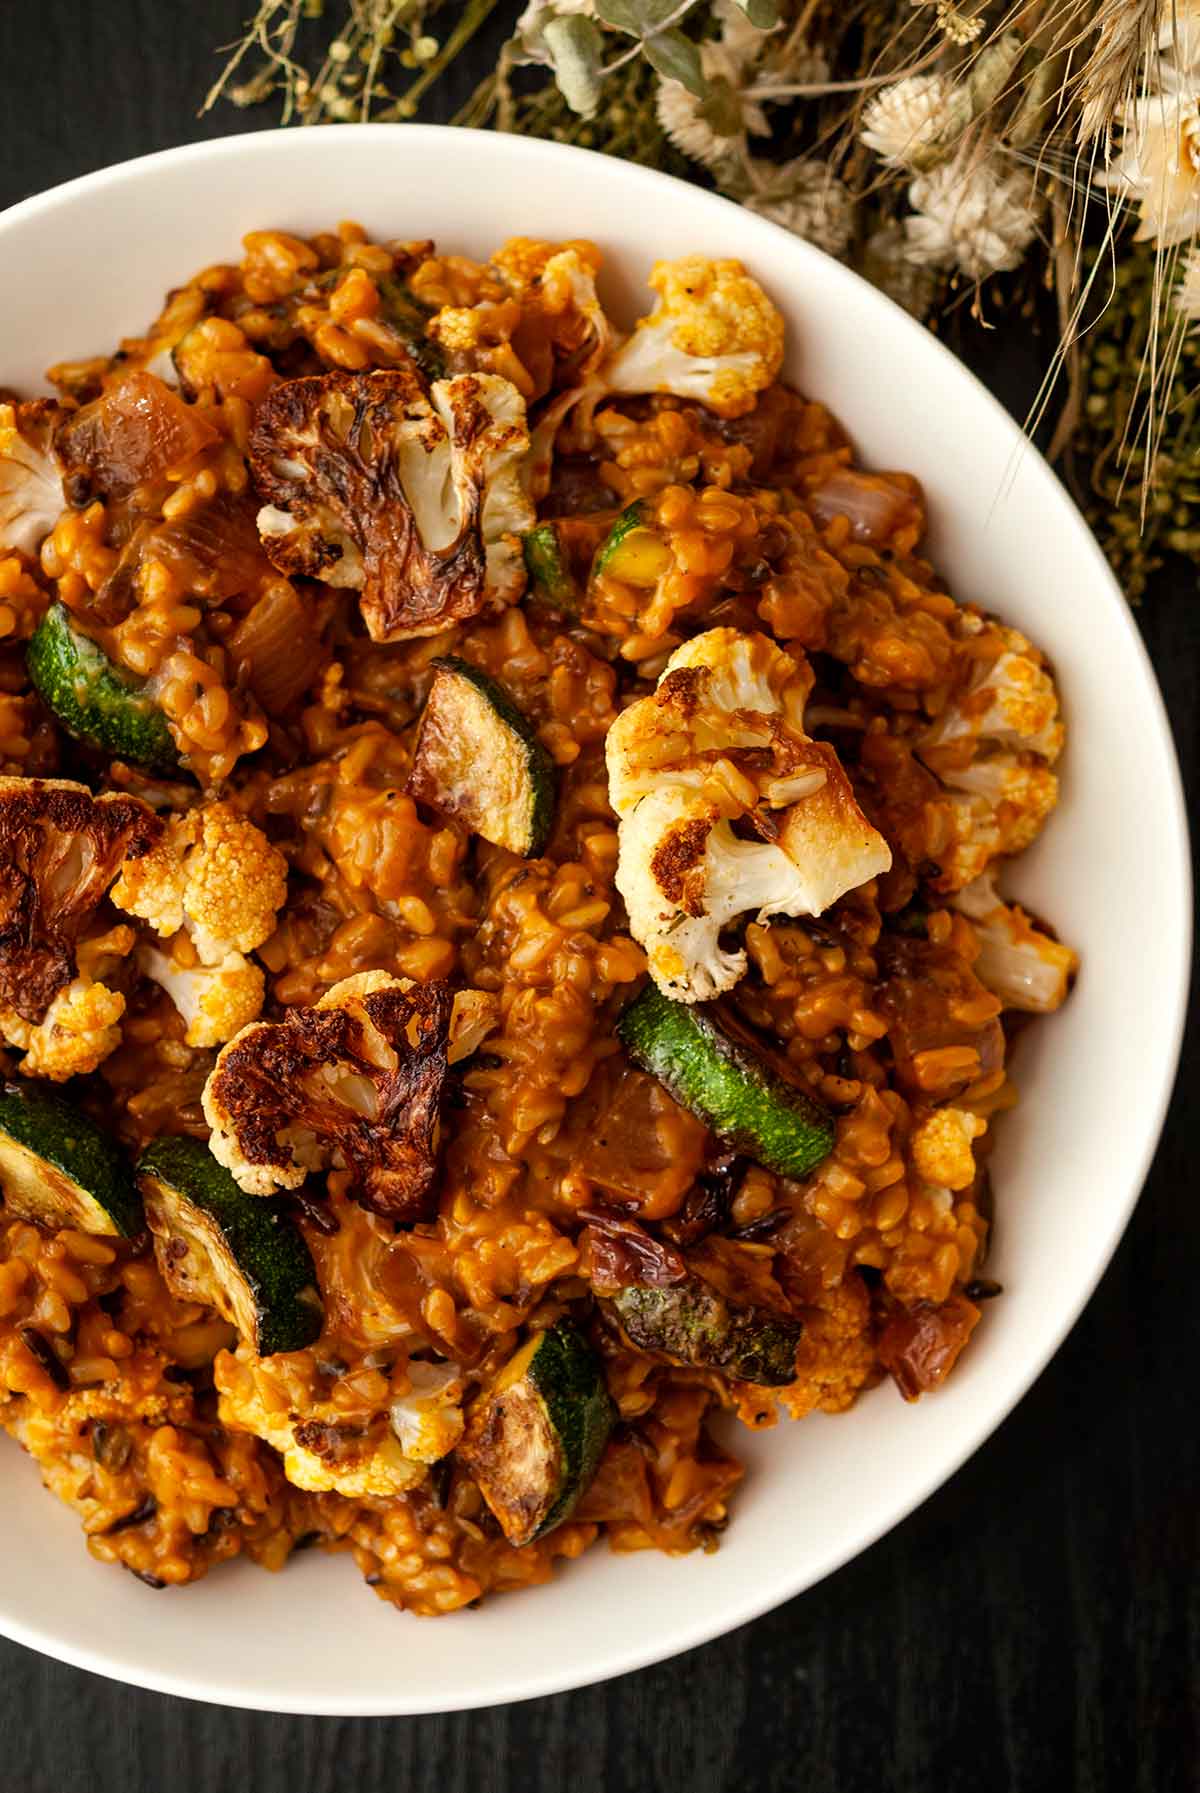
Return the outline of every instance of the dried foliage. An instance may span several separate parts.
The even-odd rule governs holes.
[[[1193,550],[1191,392],[1200,284],[1200,0],[531,0],[458,121],[578,143],[706,182],[854,266],[915,314],[930,320],[963,301],[986,320],[1052,290],[1061,332],[1034,417],[1052,402],[1060,411],[1055,447],[1066,452],[1104,545],[1135,598],[1162,549]],[[275,96],[285,122],[413,118],[426,92],[497,9],[498,0],[263,0],[206,103],[223,95],[244,106]]]

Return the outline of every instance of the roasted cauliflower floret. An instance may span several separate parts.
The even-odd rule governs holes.
[[[138,954],[138,969],[162,988],[186,1023],[185,1044],[199,1048],[211,1048],[228,1042],[260,1014],[265,994],[265,979],[261,968],[237,952],[229,952],[219,963],[186,965],[157,948],[145,945]]]
[[[977,1174],[972,1143],[987,1131],[987,1122],[968,1110],[946,1105],[935,1110],[914,1127],[909,1143],[912,1160],[918,1175],[927,1183],[958,1191],[970,1186]]]
[[[584,242],[560,245],[515,237],[493,258],[492,271],[504,286],[490,279],[484,296],[469,304],[445,305],[429,323],[428,334],[447,355],[455,371],[496,375],[514,382],[530,405],[551,391],[581,384],[605,357],[611,345],[612,330],[594,289],[600,258],[593,245]]]
[[[1049,1014],[1063,1003],[1078,965],[1077,953],[1036,927],[1018,906],[1006,904],[997,893],[991,876],[984,874],[959,891],[953,900],[954,906],[971,920],[981,950],[973,968],[979,980],[1010,1009]]]
[[[280,1403],[268,1368],[246,1344],[234,1354],[220,1353],[213,1366],[222,1424],[263,1439],[281,1455],[285,1477],[296,1487],[310,1492],[335,1492],[348,1499],[392,1498],[418,1485],[428,1473],[426,1461],[409,1460],[385,1413],[368,1429],[345,1425],[341,1411],[331,1402],[315,1402],[301,1417]]]
[[[720,932],[742,914],[820,914],[843,894],[890,867],[890,849],[862,814],[835,751],[803,732],[803,709],[812,683],[810,670],[761,635],[725,629],[709,630],[673,653],[653,694],[629,706],[611,727],[606,742],[610,800],[620,819],[617,882],[629,914],[631,931],[646,949],[651,973],[665,994],[681,1001],[705,1000],[734,985],[746,969],[746,954],[720,945]],[[735,822],[758,838],[740,839]]]
[[[94,981],[77,960],[78,947],[123,859],[133,861],[149,853],[160,841],[164,825],[140,799],[112,793],[96,798],[85,786],[69,781],[0,777],[0,1028],[8,1038],[19,1021],[38,1027],[46,1018],[56,996],[79,977]],[[68,1012],[82,1021],[84,1012],[73,1004]],[[101,1025],[114,1025],[116,1015]]]
[[[462,1369],[452,1362],[425,1362],[417,1360],[408,1365],[410,1391],[393,1402],[390,1412],[391,1426],[407,1459],[426,1464],[438,1461],[456,1447],[464,1431],[463,1402],[465,1387]]]
[[[23,1074],[58,1082],[94,1071],[121,1042],[120,1022],[126,1007],[123,994],[82,975],[74,979],[55,994],[40,1023],[35,1025],[24,1020],[11,1009],[0,1011],[0,1034],[7,1043],[25,1053],[19,1068]]]
[[[448,1037],[448,1064],[453,1065],[469,1058],[498,1026],[501,1019],[501,1004],[498,994],[471,989],[457,991],[453,998]],[[400,979],[402,987],[408,988],[408,980]]]
[[[366,1207],[401,1221],[425,1218],[425,1201],[435,1170],[435,1135],[445,1070],[452,994],[444,982],[407,985],[380,972],[353,976],[334,986],[314,1008],[291,1009],[282,1022],[253,1022],[224,1047],[204,1088],[203,1109],[212,1131],[210,1149],[247,1193],[264,1195],[300,1185],[309,1171],[333,1167],[350,1171],[356,1195]]]
[[[1049,767],[1031,755],[1020,756],[997,753],[978,758],[960,771],[946,771],[942,780],[951,790],[984,800],[996,818],[1002,844],[999,849],[1003,854],[1020,852],[1034,840],[1057,803],[1058,780]]]
[[[428,395],[415,368],[401,366],[388,371],[359,374],[334,373],[283,382],[258,406],[248,451],[262,506],[258,520],[265,551],[280,570],[359,591],[363,618],[373,640],[390,641],[432,634],[488,610],[498,610],[519,598],[525,582],[521,537],[536,519],[520,482],[520,463],[529,447],[524,401],[513,384],[494,375],[470,374],[434,383]]]
[[[524,298],[536,291],[538,309],[549,328],[555,360],[555,386],[583,384],[600,364],[611,348],[612,328],[597,295],[595,282],[600,263],[599,253],[591,243],[556,245],[514,238],[495,257],[495,264],[512,290]]]
[[[228,803],[218,802],[169,817],[164,838],[154,850],[126,863],[111,896],[117,906],[147,922],[164,938],[185,929],[203,965],[219,966],[232,954],[244,954],[260,946],[274,930],[276,913],[286,897],[287,863],[256,825]]]
[[[655,263],[648,283],[659,296],[655,307],[599,372],[610,391],[634,393],[660,392],[699,401],[723,417],[737,417],[753,409],[759,393],[773,382],[781,366],[784,342],[784,319],[739,260],[713,260],[698,256]]]
[[[1035,839],[1057,802],[1057,778],[1049,768],[1033,759],[1025,765],[1010,756],[990,755],[957,772],[946,772],[943,780],[953,817],[953,835],[950,844],[938,853],[938,872],[930,879],[934,890],[954,893],[985,873],[997,858],[1022,851]]]
[[[1018,630],[990,625],[1002,642],[1003,649],[990,665],[983,663],[964,691],[948,704],[922,738],[919,751],[937,771],[946,757],[938,749],[958,748],[970,742],[988,743],[1008,751],[1034,753],[1052,764],[1061,751],[1064,735],[1057,691],[1036,650]]]
[[[62,481],[62,463],[54,445],[54,432],[61,414],[58,405],[49,400],[37,400],[17,405],[0,404],[0,549],[16,550],[34,557],[66,506]]]

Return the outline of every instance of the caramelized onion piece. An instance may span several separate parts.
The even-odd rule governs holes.
[[[156,376],[138,370],[71,416],[58,433],[56,444],[69,478],[87,478],[91,496],[120,501],[139,486],[178,468],[218,438],[217,431]]]
[[[838,516],[847,517],[854,540],[878,547],[892,545],[903,532],[903,549],[913,546],[923,533],[925,518],[923,497],[919,483],[912,476],[900,473],[868,473],[848,468],[838,468],[804,495],[807,509],[822,528]]]
[[[278,716],[310,686],[315,674],[320,645],[308,613],[293,584],[281,578],[272,582],[226,642],[235,664],[246,662],[250,687],[268,715]]]

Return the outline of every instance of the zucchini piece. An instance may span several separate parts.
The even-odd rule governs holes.
[[[51,1229],[70,1227],[93,1235],[132,1238],[143,1226],[141,1204],[128,1164],[115,1141],[58,1092],[34,1083],[0,1086],[0,1186],[7,1211]]]
[[[171,1292],[181,1299],[205,1303],[231,1322],[261,1357],[302,1349],[317,1339],[324,1325],[315,1269],[307,1244],[296,1225],[269,1202],[244,1194],[203,1143],[187,1136],[164,1136],[152,1142],[140,1156],[136,1169],[161,1273]]]
[[[690,1366],[718,1369],[736,1379],[767,1386],[783,1386],[796,1379],[796,1350],[804,1329],[800,1322],[762,1308],[733,1306],[716,1288],[695,1274],[668,1287],[626,1286],[607,1299],[605,1305],[613,1312],[630,1343],[642,1350],[659,1353]]]
[[[522,538],[525,564],[532,584],[531,596],[545,604],[569,614],[577,614],[579,607],[579,594],[569,566],[558,523],[550,521],[539,524]]]
[[[671,552],[661,535],[650,523],[650,511],[644,500],[636,500],[619,515],[596,554],[593,572],[606,574],[638,587],[653,587],[672,564]]]
[[[397,332],[424,375],[431,381],[444,378],[447,370],[442,350],[426,333],[428,323],[435,311],[417,299],[407,284],[394,276],[381,276],[375,280],[380,295],[384,320]]]
[[[573,1322],[562,1318],[552,1327],[534,1334],[509,1362],[472,1409],[458,1457],[471,1474],[509,1542],[518,1547],[544,1535],[566,1519],[591,1480],[616,1417],[599,1360]]]
[[[28,645],[27,664],[30,677],[41,698],[67,733],[91,746],[160,774],[179,774],[181,762],[164,713],[139,681],[116,666],[93,640],[76,627],[67,608],[58,601],[49,607]]]
[[[787,1177],[803,1178],[831,1152],[836,1137],[833,1118],[819,1102],[772,1069],[757,1049],[713,1004],[689,1005],[672,1002],[651,983],[620,1016],[616,1030],[632,1059],[660,1081],[676,1101],[696,1114],[720,1137],[767,1168]]]
[[[455,656],[434,661],[435,675],[423,713],[408,788],[412,795],[462,822],[483,839],[525,857],[537,857],[549,836],[554,808],[554,768],[549,756],[538,740],[531,725],[502,687],[474,666]]]

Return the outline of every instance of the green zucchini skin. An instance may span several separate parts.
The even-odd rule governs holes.
[[[735,1039],[723,1028],[712,1005],[686,1005],[672,1002],[650,983],[617,1021],[617,1033],[634,1061],[658,1079],[678,1102],[692,1111],[718,1135],[768,1169],[797,1180],[809,1174],[832,1150],[836,1136],[833,1118],[815,1099],[778,1077],[749,1045]]]
[[[458,1455],[477,1483],[510,1542],[519,1547],[545,1535],[568,1518],[593,1477],[616,1417],[598,1357],[573,1321],[564,1318],[527,1341],[476,1404]]]
[[[682,1282],[664,1287],[626,1286],[605,1300],[630,1342],[641,1350],[660,1353],[691,1366],[718,1369],[736,1379],[766,1386],[783,1386],[796,1379],[795,1354],[803,1331],[802,1323],[762,1309],[735,1307],[702,1278],[692,1275]]]
[[[532,595],[545,604],[570,615],[579,614],[579,595],[564,554],[557,525],[553,522],[542,522],[522,538],[524,559],[532,587]]]
[[[117,1143],[61,1094],[40,1084],[0,1085],[0,1183],[7,1211],[51,1228],[72,1227],[95,1235],[128,1238],[138,1235],[145,1224],[140,1200],[130,1167]]]
[[[475,666],[455,655],[434,660],[435,679],[422,720],[409,787],[412,794],[458,817],[483,838],[530,859],[543,850],[553,825],[556,790],[554,765],[527,718],[502,686]],[[455,707],[461,708],[461,726],[446,726]]]
[[[36,691],[68,734],[94,748],[161,774],[178,776],[182,765],[164,713],[137,680],[114,665],[98,645],[75,626],[65,605],[52,603],[27,646],[27,667]]]
[[[375,280],[381,297],[384,320],[397,331],[422,372],[429,381],[443,379],[446,374],[445,359],[438,345],[427,336],[425,328],[435,312],[417,299],[407,284],[393,276],[382,276]]]
[[[323,1327],[315,1267],[307,1245],[297,1226],[268,1201],[244,1194],[203,1143],[187,1136],[164,1136],[152,1142],[140,1156],[136,1169],[156,1247],[166,1280],[176,1293],[206,1302],[235,1324],[261,1357],[302,1349],[316,1341]]]
[[[593,564],[593,575],[607,574],[637,586],[652,587],[671,561],[670,551],[652,524],[650,507],[640,498],[627,506],[615,520],[607,536],[597,550]],[[638,543],[639,534],[645,536],[644,542]]]

